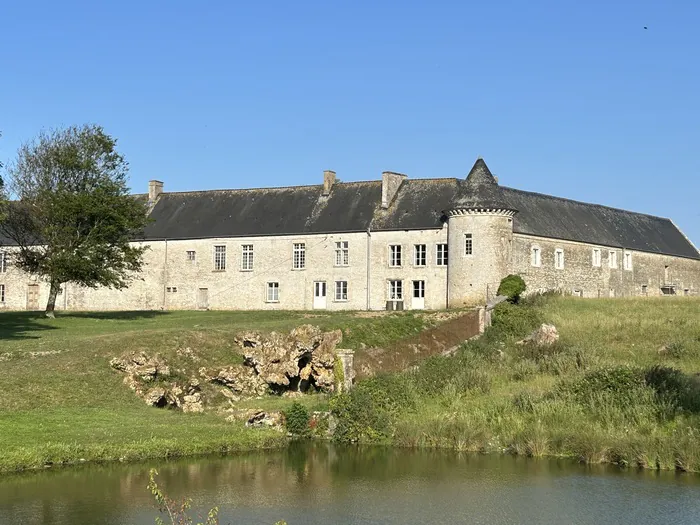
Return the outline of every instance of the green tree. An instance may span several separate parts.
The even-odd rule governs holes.
[[[84,125],[39,134],[36,139],[20,147],[16,161],[8,167],[8,186],[17,199],[8,207],[6,219],[0,229],[18,247],[11,260],[21,269],[38,276],[51,285],[45,315],[54,318],[55,301],[62,284],[70,282],[93,288],[103,286],[119,289],[125,288],[141,268],[144,249],[129,242],[140,235],[148,221],[146,202],[130,196],[126,181],[129,167],[123,156],[115,150],[116,140],[106,134],[100,126]]]

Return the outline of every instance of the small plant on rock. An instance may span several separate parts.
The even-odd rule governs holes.
[[[502,279],[502,280],[497,291],[497,295],[507,297],[508,301],[515,304],[519,302],[521,295],[526,291],[526,286],[525,282],[521,276],[513,274],[511,274]]]

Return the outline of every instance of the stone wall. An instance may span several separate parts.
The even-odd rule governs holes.
[[[700,295],[700,261],[604,246],[515,234],[514,245],[513,273],[520,274],[526,282],[529,292],[557,290],[585,297],[604,297],[657,296],[662,295],[662,285],[674,284],[677,295]],[[541,260],[539,268],[532,265],[532,247],[540,248]],[[563,251],[564,265],[562,269],[555,268],[555,253],[558,249]],[[593,249],[600,250],[600,266],[594,266]],[[625,251],[631,255],[631,269],[625,269],[624,257]],[[610,268],[610,252],[616,253],[616,267]]]

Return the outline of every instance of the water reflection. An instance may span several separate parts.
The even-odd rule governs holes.
[[[548,524],[691,523],[700,522],[700,476],[579,466],[568,461],[537,461],[505,456],[479,456],[440,451],[420,451],[379,448],[340,448],[323,444],[297,445],[283,451],[227,457],[127,465],[89,466],[0,478],[0,523],[53,525],[122,524],[152,524],[156,514],[150,494],[146,490],[149,469],[154,466],[160,470],[159,483],[171,497],[190,496],[202,511],[216,504],[222,508],[221,523],[271,524],[284,517],[291,524],[347,524],[467,523],[486,524],[539,523]]]

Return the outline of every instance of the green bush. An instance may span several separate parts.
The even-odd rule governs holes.
[[[287,431],[293,435],[301,437],[309,437],[311,429],[309,424],[310,422],[310,415],[307,408],[300,403],[295,401],[291,405],[284,413],[285,419],[285,424]]]
[[[700,378],[689,375],[679,370],[672,368],[660,366],[654,366],[646,371],[645,378],[647,384],[655,390],[662,401],[666,401],[672,403],[679,408],[689,412],[696,413],[700,412]]]
[[[497,295],[507,297],[509,302],[514,303],[518,303],[522,294],[526,291],[526,284],[520,275],[511,274],[502,279],[502,280],[497,291]]]
[[[638,391],[646,386],[643,370],[625,366],[618,366],[598,369],[587,373],[576,381],[560,384],[560,392],[571,396],[578,402],[585,403],[602,394],[612,394],[617,397],[626,399],[633,398]]]
[[[351,391],[333,397],[330,402],[331,411],[337,422],[334,433],[334,439],[340,442],[383,443],[389,441],[392,436],[395,423],[398,416],[411,411],[415,408],[415,399],[413,389],[407,373],[394,375],[382,375],[359,382]]]

